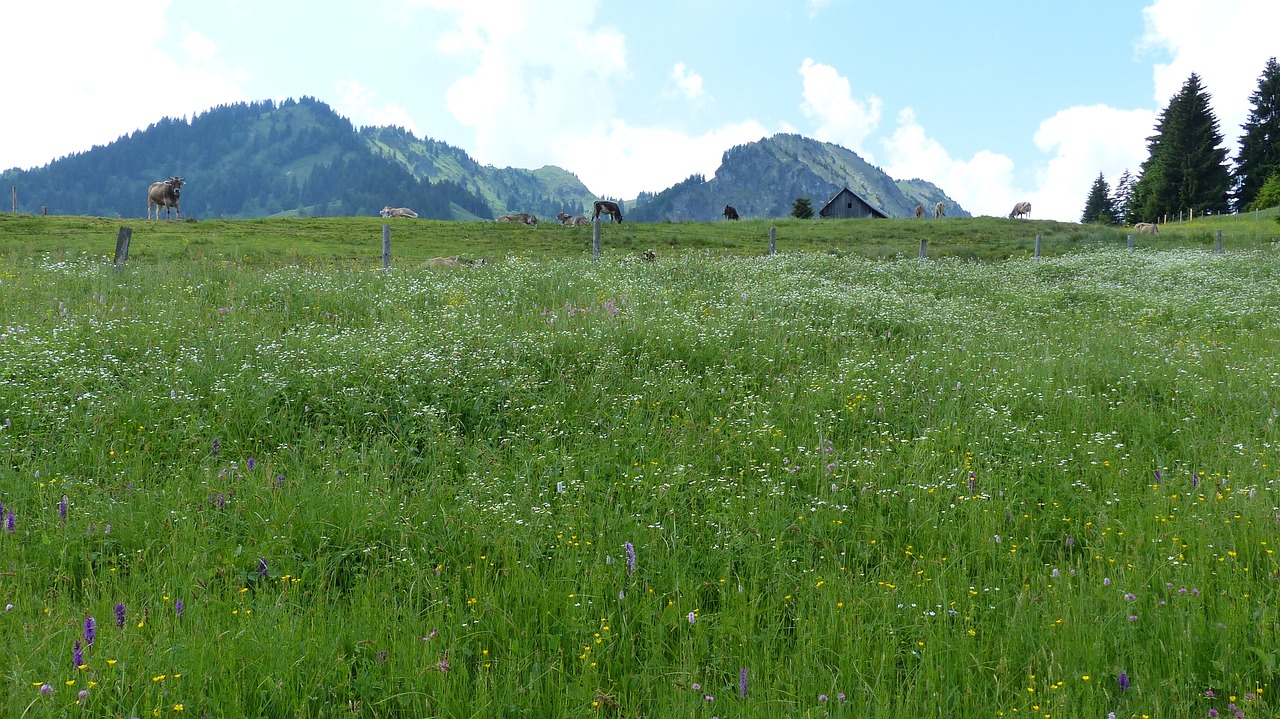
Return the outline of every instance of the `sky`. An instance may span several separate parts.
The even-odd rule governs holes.
[[[713,178],[725,150],[781,133],[794,133],[849,148],[896,179],[922,178],[937,185],[974,215],[1007,215],[1016,201],[1031,201],[1033,218],[1077,221],[1099,172],[1113,185],[1125,169],[1137,174],[1160,113],[1193,72],[1201,77],[1231,158],[1267,60],[1279,53],[1280,4],[1273,0],[1087,0],[1060,2],[881,0],[370,0],[358,3],[329,0],[65,0],[55,3],[16,0],[1,9],[0,67],[5,68],[0,115],[0,168],[32,168],[112,141],[164,118],[191,118],[221,104],[311,96],[359,125],[395,125],[462,149],[483,164],[533,169],[552,164],[574,173],[594,194],[625,199],[662,190],[696,173]]]

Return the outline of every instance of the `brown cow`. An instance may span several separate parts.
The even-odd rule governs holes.
[[[588,226],[592,223],[584,216],[578,215],[568,215],[567,213],[561,212],[555,217],[565,226]]]
[[[1159,229],[1156,224],[1148,223],[1137,223],[1134,227],[1134,231],[1141,234],[1159,235]]]
[[[502,222],[517,222],[528,225],[536,226],[538,223],[536,216],[525,213],[516,213],[501,216],[495,221]]]
[[[598,219],[602,212],[610,216],[610,222],[616,220],[620,225],[623,221],[623,217],[619,204],[611,201],[596,201],[594,204],[594,214],[593,219]]]
[[[914,209],[914,214],[916,218],[922,218],[924,210],[924,206],[922,204],[918,204]]]
[[[159,211],[162,206],[166,209],[166,219],[171,218],[170,207],[176,219],[181,219],[179,206],[180,190],[185,181],[182,177],[173,176],[167,180],[151,183],[148,190],[148,198],[147,218],[151,219],[152,208],[155,207],[155,219],[159,219]]]
[[[739,220],[740,218],[736,208],[729,205],[726,205],[723,211],[723,215],[726,220]]]

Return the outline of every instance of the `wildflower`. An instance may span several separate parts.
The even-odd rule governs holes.
[[[1130,681],[1128,676],[1126,672],[1121,671],[1118,676],[1118,684],[1122,692],[1127,690],[1130,686]]]
[[[1056,578],[1060,577],[1060,571],[1058,568],[1054,568],[1051,573],[1051,578]]]
[[[688,614],[688,621],[692,626],[696,621],[696,616],[695,612],[691,611]]]
[[[1154,472],[1154,483],[1158,485],[1161,482],[1162,476],[1161,470],[1157,469]]]
[[[211,452],[215,457],[218,453],[220,448],[220,440],[216,437],[212,439],[211,448]]]
[[[260,557],[258,563],[258,576],[263,579],[267,578],[268,574],[268,569],[267,562],[265,557]]]
[[[444,672],[448,672],[451,668],[450,664],[447,659],[442,659],[436,663],[436,667],[439,671]]]
[[[747,697],[747,683],[748,673],[747,669],[744,667],[740,669],[739,682],[739,691],[740,697],[745,698]]]
[[[115,616],[117,625],[122,628],[125,624],[126,610],[124,603],[117,603],[114,608]]]
[[[177,599],[174,606],[176,616],[180,619],[183,615],[185,606],[183,600]]]
[[[695,682],[694,682],[691,687],[693,691],[700,691],[702,687],[699,683]]]
[[[14,513],[10,510],[7,514],[5,521],[6,530],[12,535],[16,530],[16,521]]]
[[[1132,593],[1126,593],[1124,596],[1125,599],[1129,601],[1133,601],[1136,599],[1136,595]]]
[[[1136,615],[1129,615],[1127,618],[1129,622],[1135,622],[1140,618]]]
[[[83,690],[80,690],[77,695],[78,700],[81,702],[88,698],[89,693],[87,689]]]
[[[78,667],[84,664],[82,646],[80,640],[75,640],[73,648],[73,667]]]
[[[1218,710],[1212,707],[1209,711],[1209,716],[1212,717],[1217,717],[1219,714]]]
[[[829,699],[827,695],[825,694],[819,694],[818,699],[819,702],[826,703]]]
[[[41,694],[46,695],[50,694],[54,691],[51,685],[47,683],[42,684],[39,690]]]
[[[842,692],[837,694],[837,699],[842,702],[846,701],[847,699],[846,695]]]
[[[255,457],[248,457],[246,464],[246,469],[250,471],[254,469],[256,462]]]
[[[1104,587],[1108,587],[1111,585],[1111,581],[1109,577],[1104,577],[1103,582]]]
[[[636,569],[636,554],[634,546],[630,541],[624,542],[624,547],[626,554],[628,574],[634,573]]]
[[[714,702],[714,696],[710,695],[706,695],[705,694],[704,699],[707,703],[711,703]]]
[[[96,622],[93,616],[87,616],[84,622],[84,637],[87,644],[91,646],[93,645],[96,637]]]
[[[59,516],[60,520],[65,520],[67,516],[67,506],[68,498],[64,495],[59,503]]]

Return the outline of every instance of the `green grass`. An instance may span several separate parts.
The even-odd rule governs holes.
[[[1203,717],[1233,701],[1250,717],[1274,716],[1277,705],[1277,403],[1280,294],[1270,221],[1229,233],[1221,256],[1195,223],[1127,252],[1122,232],[1036,222],[874,223],[884,234],[839,238],[862,223],[778,223],[780,255],[766,257],[767,223],[608,226],[602,261],[569,228],[396,223],[394,270],[380,272],[380,220],[135,223],[131,259],[119,270],[109,264],[118,220],[0,218],[0,500],[15,529],[0,531],[0,716],[897,717]],[[1010,249],[1028,227],[1064,249],[1037,262]],[[439,254],[491,258],[484,268],[422,268]],[[952,247],[957,255],[920,263],[914,247],[928,227],[930,249]]]

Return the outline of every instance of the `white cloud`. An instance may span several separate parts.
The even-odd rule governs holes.
[[[1212,105],[1229,150],[1234,154],[1238,137],[1252,107],[1247,98],[1255,91],[1267,59],[1279,55],[1274,33],[1280,14],[1274,0],[1222,0],[1208,4],[1199,0],[1157,0],[1143,10],[1146,27],[1142,47],[1167,49],[1171,56],[1170,62],[1154,65],[1156,105],[1163,110],[1193,72],[1198,74],[1212,99]]]
[[[1091,185],[1100,172],[1112,187],[1126,168],[1135,175],[1148,155],[1145,140],[1152,133],[1157,114],[1149,110],[1121,110],[1102,105],[1067,108],[1042,122],[1033,139],[1041,152],[1052,153],[1052,158],[1038,174],[1038,188],[1030,198],[1040,217],[1071,221],[1079,220]]]
[[[9,139],[0,144],[0,169],[38,166],[98,144],[105,144],[165,117],[187,117],[194,111],[246,99],[231,73],[216,64],[216,46],[192,33],[184,39],[189,56],[174,57],[159,48],[166,32],[165,16],[171,3],[167,0],[124,0],[105,4],[96,0],[69,0],[57,3],[18,3],[5,7],[5,40],[0,45],[0,67],[23,68],[39,57],[39,71],[10,72],[5,75],[5,93],[12,102],[21,102],[21,111],[0,112],[0,136]]]
[[[698,73],[689,71],[684,63],[676,63],[672,70],[671,77],[679,94],[690,101],[696,102],[706,97],[703,86],[703,79]]]
[[[571,167],[586,186],[596,193],[631,199],[641,191],[658,192],[696,173],[711,178],[719,166],[723,153],[732,146],[757,141],[770,134],[763,126],[751,121],[724,126],[698,136],[653,127],[634,127],[616,119],[599,134],[582,138],[559,137],[553,147],[556,156],[564,159],[564,166]]]
[[[378,95],[353,79],[349,79],[335,86],[337,97],[332,107],[339,113],[347,117],[357,126],[386,126],[390,125],[402,127],[416,135],[420,135],[408,110],[397,103],[391,102],[379,103]]]
[[[874,162],[864,146],[865,139],[879,126],[883,103],[879,97],[871,94],[864,103],[854,98],[849,81],[830,66],[817,63],[807,57],[803,62],[799,72],[803,78],[803,101],[800,108],[804,115],[815,120],[818,124],[812,134],[815,139],[835,143],[855,151],[868,161]]]

